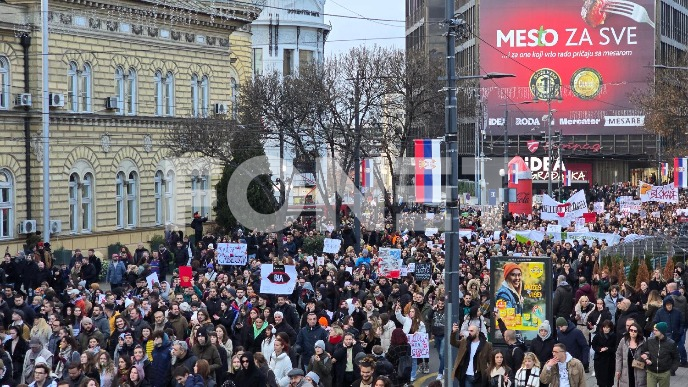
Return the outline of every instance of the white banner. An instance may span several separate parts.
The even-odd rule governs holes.
[[[642,203],[641,200],[629,200],[631,201],[627,201],[621,202],[620,206],[620,210],[621,214],[638,213],[639,213],[642,207]]]
[[[570,243],[574,240],[582,241],[583,240],[587,240],[589,245],[593,240],[599,240],[600,242],[604,239],[610,247],[619,243],[621,238],[619,235],[615,234],[608,233],[588,232],[569,232],[565,234],[565,241]]]
[[[674,187],[673,183],[662,186],[654,186],[643,182],[639,182],[640,198],[641,202],[649,202],[672,203],[678,203],[678,188]]]
[[[594,212],[598,213],[599,214],[605,213],[605,202],[595,202],[594,205]]]
[[[290,295],[293,293],[297,280],[297,276],[296,267],[293,265],[283,265],[261,264],[261,274],[260,293],[269,294],[283,294]]]
[[[237,265],[242,266],[247,264],[247,244],[243,243],[218,243],[216,251],[217,260],[219,265]]]
[[[403,260],[401,258],[401,249],[383,248],[379,248],[379,256],[380,260],[379,267],[379,273],[378,273],[380,277],[399,278],[401,273],[401,268]]]
[[[325,253],[329,253],[334,254],[339,252],[341,245],[341,240],[339,239],[325,238],[324,241],[324,245],[323,252]]]
[[[439,231],[439,229],[437,228],[433,228],[429,227],[425,229],[425,235],[429,237],[431,237],[438,233]]]
[[[548,195],[543,194],[543,203],[541,209],[541,220],[558,220],[562,218],[578,218],[588,211],[587,204],[584,191],[580,190],[572,196],[564,203],[559,203]]]

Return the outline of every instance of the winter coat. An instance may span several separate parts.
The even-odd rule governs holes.
[[[568,353],[577,359],[587,359],[588,356],[589,346],[582,332],[570,321],[567,328],[564,332],[558,330],[558,338],[559,342],[565,345]]]
[[[632,318],[636,321],[642,321],[642,316],[639,311],[638,306],[632,303],[627,310],[620,313],[616,318],[616,335],[618,341],[626,333],[626,329],[625,324],[628,319]]]
[[[586,385],[586,376],[583,365],[578,359],[573,358],[571,354],[567,352],[566,365],[569,377],[569,383],[570,387],[581,387]],[[541,383],[546,383],[550,385],[550,387],[559,387],[559,372],[558,368],[550,367],[544,364],[540,374],[540,379]]]
[[[551,335],[547,339],[543,340],[538,334],[533,340],[531,340],[529,351],[534,353],[542,365],[548,360],[552,358],[552,353],[554,346],[558,341]]]
[[[653,321],[657,311],[662,308],[662,305],[658,303],[650,303],[648,302],[646,306],[645,317],[646,322],[644,328],[645,337],[649,337],[649,336],[653,329],[654,325]]]
[[[662,373],[668,371],[676,371],[679,366],[679,354],[677,346],[673,340],[665,336],[660,340],[656,335],[655,337],[650,338],[640,345],[636,354],[636,359],[640,359],[641,354],[646,353],[651,361],[650,365],[646,365],[646,370],[649,372]]]
[[[590,284],[586,283],[576,290],[575,294],[574,301],[577,305],[579,299],[583,296],[587,296],[590,302],[589,306],[590,305],[593,305],[594,307],[596,299],[594,291],[591,286]]]
[[[621,300],[623,300],[623,296],[619,295],[618,294],[616,298],[612,298],[610,294],[607,294],[604,298],[604,302],[605,306],[609,311],[612,317],[612,322],[616,324],[616,319],[617,303]],[[617,338],[618,340],[618,335]]]
[[[341,381],[344,378],[347,360],[347,354],[348,348],[344,347],[343,343],[340,343],[335,350],[333,354],[334,364],[334,372],[333,372],[335,380]],[[363,352],[362,348],[357,342],[352,348],[352,360],[353,360],[359,352]],[[354,380],[360,377],[359,368],[354,360],[353,363]]]
[[[286,352],[283,352],[279,355],[273,353],[269,361],[269,365],[270,369],[274,372],[277,383],[279,387],[288,387],[290,380],[289,376],[287,376],[288,372],[293,368],[291,360]]]
[[[119,260],[115,263],[111,263],[108,268],[106,276],[106,282],[113,284],[118,285],[123,283],[126,275],[126,265],[121,261]]]
[[[601,332],[601,323],[607,320],[613,321],[612,315],[606,307],[601,311],[597,310],[596,308],[587,315],[587,324],[588,330],[592,333],[596,333]]]
[[[390,320],[382,328],[382,333],[380,338],[381,340],[381,345],[385,354],[388,350],[391,342],[392,331],[396,328],[396,326],[394,322]]]
[[[450,344],[457,348],[457,353],[452,370],[453,377],[459,379],[466,374],[466,371],[469,364],[469,359],[465,356],[471,356],[470,346],[465,337],[457,338],[458,334],[452,333],[450,337]],[[481,375],[486,375],[488,365],[492,350],[492,343],[488,342],[485,337],[481,335],[480,340],[473,363],[474,367],[474,372],[480,372]]]
[[[603,333],[597,333],[592,340],[591,345],[594,352],[594,369],[596,377],[599,381],[605,381],[605,383],[613,382],[614,374],[614,369],[616,349],[616,338],[613,331],[606,335]],[[607,351],[601,351],[601,348],[607,347]]]
[[[195,356],[200,360],[201,359],[207,360],[210,366],[210,372],[209,376],[213,378],[215,374],[215,370],[221,366],[221,360],[217,348],[208,341],[205,345],[196,344],[192,347],[192,351]]]
[[[562,317],[566,319],[570,318],[570,316],[574,309],[573,292],[571,285],[564,281],[557,287],[554,293],[553,300],[553,318],[555,319],[559,317]]]
[[[328,334],[326,330],[319,325],[312,328],[307,326],[299,330],[296,342],[297,351],[301,356],[302,362],[303,364],[307,363],[310,358],[314,353],[314,349],[315,343],[319,340],[328,341]]]
[[[295,343],[297,338],[297,334],[293,327],[287,323],[284,319],[280,324],[275,324],[274,326],[275,330],[275,334],[282,332],[286,333],[287,334],[289,338],[289,343],[292,347]]]
[[[681,315],[682,327],[685,328],[688,323],[688,301],[685,296],[681,295],[679,291],[675,291],[670,294],[674,301],[674,309],[678,310]]]
[[[77,341],[79,345],[81,351],[88,349],[89,339],[93,338],[97,339],[100,346],[104,348],[105,344],[104,334],[98,330],[94,324],[89,332],[82,328],[77,338]]]
[[[629,366],[628,362],[629,340],[624,337],[619,343],[615,355],[615,372],[620,372],[621,374],[619,381],[619,387],[647,387],[646,375],[646,371],[641,369],[633,368]],[[636,386],[629,386],[628,370],[632,368],[633,369]],[[645,340],[640,336],[641,344],[637,347],[639,348]]]
[[[666,302],[665,300],[663,307],[657,311],[653,320],[653,325],[659,322],[664,322],[668,325],[668,329],[666,335],[674,341],[678,341],[682,334],[681,321],[681,317],[680,312],[675,309],[668,311],[666,308]]]
[[[593,304],[588,303],[586,308],[581,308],[580,304],[576,304],[574,309],[573,318],[575,321],[577,327],[583,334],[585,339],[589,344],[590,336],[590,331],[588,327],[587,320],[589,314],[595,309]],[[580,319],[576,320],[575,319],[576,316],[580,316]]]
[[[152,362],[149,368],[149,374],[146,374],[147,379],[151,382],[152,387],[165,387],[169,385],[171,373],[171,344],[167,335],[163,335],[163,341],[161,346],[154,346],[152,353]]]
[[[332,358],[327,352],[323,352],[321,356],[319,361],[315,361],[315,356],[311,357],[307,370],[308,372],[312,371],[316,373],[320,378],[320,384],[324,387],[332,387],[333,383],[333,365]]]

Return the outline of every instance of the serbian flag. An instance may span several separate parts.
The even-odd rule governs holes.
[[[666,177],[669,175],[669,164],[667,163],[661,163],[661,169],[660,167],[661,176]]]
[[[565,186],[571,186],[572,178],[572,172],[571,170],[567,170],[563,172],[562,177],[562,185]]]
[[[441,168],[440,145],[440,140],[424,139],[418,139],[414,141],[415,154],[414,152],[415,174],[415,201],[419,203],[439,203],[441,200]]]
[[[361,187],[369,188],[373,188],[373,159],[363,159],[361,163]]]
[[[517,184],[518,184],[519,180],[518,176],[519,172],[518,165],[517,163],[514,163],[510,165],[509,178],[510,183]]]
[[[674,158],[674,187],[681,188],[688,188],[688,158]]]

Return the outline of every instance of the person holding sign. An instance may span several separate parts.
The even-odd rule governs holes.
[[[511,308],[515,309],[515,314],[518,315],[522,314],[523,300],[521,293],[523,289],[522,280],[522,270],[518,264],[512,262],[508,262],[503,266],[504,279],[499,289],[496,294],[496,302],[503,301],[506,303],[506,308]]]

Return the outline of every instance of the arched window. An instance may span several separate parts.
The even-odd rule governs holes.
[[[78,103],[79,86],[78,77],[78,65],[74,62],[69,62],[68,79],[68,93],[69,109],[74,112],[77,112],[79,104]]]
[[[125,184],[125,176],[124,172],[119,172],[116,176],[115,188],[116,194],[116,224],[117,228],[125,228],[125,221],[124,200],[125,194],[124,190]]]
[[[209,213],[210,202],[209,181],[209,177],[206,171],[201,171],[195,170],[192,172],[191,183],[192,213],[197,212],[204,216]]]
[[[161,116],[174,116],[174,77],[171,71],[164,75],[159,69],[155,74],[154,80],[155,84],[156,115]]]
[[[166,204],[165,208],[166,208],[165,218],[169,223],[173,223],[175,220],[175,215],[176,213],[175,208],[176,204],[175,199],[175,175],[174,171],[170,170],[167,174],[164,187],[166,192],[164,193]]]
[[[126,184],[126,198],[127,206],[126,217],[127,217],[126,221],[127,227],[131,228],[136,227],[137,223],[138,194],[138,175],[135,171],[129,172],[128,178]]]
[[[163,224],[163,220],[164,214],[163,209],[164,205],[163,200],[163,191],[164,179],[162,171],[160,170],[156,172],[154,179],[154,188],[155,210],[155,224],[159,225]]]
[[[118,101],[118,114],[123,115],[135,115],[136,111],[137,75],[135,69],[129,69],[126,73],[122,67],[118,67],[115,72],[116,90]]]
[[[70,229],[71,233],[78,233],[79,229],[79,206],[78,202],[79,198],[78,190],[79,182],[79,175],[73,172],[70,176],[69,185],[69,207]]]
[[[76,62],[70,62],[68,72],[68,97],[69,109],[73,112],[91,112],[92,74],[92,67],[87,63],[80,68]]]
[[[81,226],[83,232],[91,232],[93,225],[93,175],[90,173],[86,173],[83,178],[83,183],[81,189]]]
[[[7,58],[3,56],[0,56],[0,109],[4,110],[10,108],[10,71],[9,62]]]
[[[6,169],[0,169],[0,239],[7,239],[13,237],[13,232],[12,228],[14,216],[14,181],[11,173]]]
[[[202,117],[208,117],[209,109],[209,80],[208,76],[204,75],[201,80],[200,87],[200,91],[201,105],[200,109]]]
[[[239,85],[236,78],[232,77],[230,80],[230,91],[232,115],[231,114],[232,119],[238,119],[239,105],[238,106],[239,89]]]
[[[93,186],[94,182],[92,168],[84,160],[79,160],[75,165],[73,171],[70,175],[69,180],[69,212],[70,232],[74,234],[92,232],[93,224]]]
[[[198,117],[199,113],[199,82],[197,74],[192,74],[191,79],[191,117]]]
[[[165,78],[165,111],[165,116],[174,116],[175,112],[174,109],[175,105],[174,86],[174,76],[172,72],[168,72]]]
[[[154,180],[154,193],[155,203],[156,225],[168,224],[174,222],[174,171],[169,170],[165,176],[162,170],[157,170]]]

